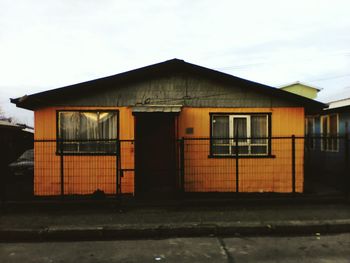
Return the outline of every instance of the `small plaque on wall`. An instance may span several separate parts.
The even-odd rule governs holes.
[[[187,129],[186,127],[185,133],[188,134],[193,134],[194,132],[194,128],[192,127],[188,127]]]

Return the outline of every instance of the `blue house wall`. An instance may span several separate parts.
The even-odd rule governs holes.
[[[349,133],[350,131],[350,107],[326,110],[317,115],[311,116],[307,116],[307,118],[314,117],[314,131],[311,135],[309,132],[309,139],[306,139],[305,156],[305,187],[308,188],[308,182],[317,182],[337,189],[343,191],[348,191],[350,188],[350,173],[349,169],[350,157],[349,159],[350,149]],[[338,114],[338,139],[336,139],[338,146],[337,151],[332,151],[322,150],[321,146],[324,139],[322,139],[321,124],[321,116],[331,115],[329,114]],[[309,144],[307,140],[313,140],[311,145],[314,147],[308,147]]]

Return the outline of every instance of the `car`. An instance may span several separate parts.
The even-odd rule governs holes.
[[[16,176],[27,175],[33,175],[34,167],[34,149],[31,149],[27,150],[15,161],[8,165],[11,173]]]

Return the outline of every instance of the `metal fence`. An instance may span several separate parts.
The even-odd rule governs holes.
[[[305,138],[305,166],[304,164],[305,180],[304,187],[305,192],[334,193],[350,193],[350,136],[310,136]]]
[[[62,141],[50,140],[38,140],[34,142],[35,156],[35,175],[33,184],[35,194],[41,196],[90,195],[117,195],[121,193],[120,185],[121,157],[120,159],[121,145],[121,141],[117,140],[68,140]]]
[[[252,152],[254,138],[226,139],[217,139],[221,144],[215,142],[214,138],[185,138],[181,140],[182,150],[181,181],[184,192],[231,192],[242,193],[257,192],[327,194],[342,194],[348,192],[350,188],[349,151],[350,141],[348,136],[299,137],[291,136],[286,137],[255,138],[266,143],[259,149]],[[223,149],[215,149],[216,145],[223,145]]]
[[[303,187],[303,166],[302,162],[304,155],[303,141],[293,137],[259,138],[264,143],[260,143],[260,149],[254,150],[253,138],[240,138],[239,140],[225,139],[210,139],[206,138],[200,139],[183,139],[183,188],[185,192],[281,192],[286,193],[301,192]]]
[[[323,193],[346,192],[350,190],[349,153],[350,142],[348,137],[291,137],[245,138],[234,139],[230,138],[184,138],[175,141],[176,160],[175,171],[162,171],[165,176],[168,172],[176,175],[176,189],[178,193],[201,192],[262,193]],[[35,175],[31,174],[15,175],[13,171],[5,181],[6,192],[18,191],[18,181],[25,182],[31,190],[27,192],[26,199],[33,198],[33,193],[37,196],[93,196],[97,197],[116,196],[123,194],[134,194],[137,167],[135,167],[135,140],[82,140],[76,141],[36,140],[34,143]],[[8,199],[9,195],[2,193],[3,199]]]

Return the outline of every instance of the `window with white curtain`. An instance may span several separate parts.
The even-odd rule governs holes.
[[[237,150],[239,155],[253,156],[258,155],[269,155],[269,118],[269,114],[248,114],[244,115],[226,114],[213,114],[211,117],[211,129],[212,133],[211,144],[211,154],[214,156],[228,156],[236,155]]]
[[[115,154],[117,149],[118,121],[118,115],[116,111],[60,111],[58,114],[58,134],[59,144],[61,145],[60,150],[65,153],[78,153]]]

